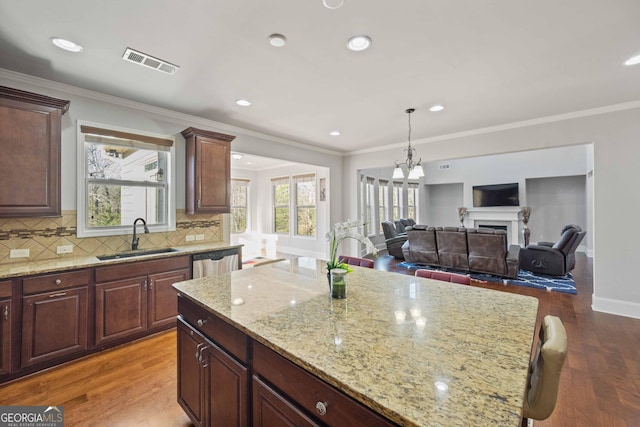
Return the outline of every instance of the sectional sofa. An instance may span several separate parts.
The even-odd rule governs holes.
[[[485,273],[512,278],[517,277],[519,269],[519,258],[520,246],[516,245],[507,246],[507,233],[503,230],[483,229],[472,229],[461,227],[429,227],[425,225],[415,225],[407,228],[407,241],[403,244],[402,249],[405,261],[432,266],[472,272]]]

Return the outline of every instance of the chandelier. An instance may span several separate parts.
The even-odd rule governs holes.
[[[395,160],[395,168],[393,174],[393,178],[396,179],[404,178],[405,176],[403,171],[400,165],[405,165],[408,173],[408,179],[416,180],[425,175],[421,163],[421,157],[415,163],[413,159],[417,155],[416,150],[411,145],[411,115],[416,109],[410,108],[405,111],[408,115],[408,148],[404,151],[407,151],[407,160],[401,163]]]

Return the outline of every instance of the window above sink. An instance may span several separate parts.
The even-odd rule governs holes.
[[[90,237],[131,234],[134,218],[144,217],[151,232],[175,231],[175,156],[174,137],[112,127],[100,124],[78,121],[77,132],[78,136],[77,151],[78,176],[77,237]]]

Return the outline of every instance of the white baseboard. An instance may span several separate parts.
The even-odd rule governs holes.
[[[640,319],[640,304],[632,302],[617,300],[606,298],[597,297],[593,294],[592,299],[592,310],[622,316]]]

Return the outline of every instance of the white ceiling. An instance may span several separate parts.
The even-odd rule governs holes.
[[[343,152],[400,143],[407,140],[406,108],[412,107],[413,140],[632,101],[640,100],[640,65],[625,67],[621,64],[631,56],[640,54],[640,0],[399,0],[345,0],[341,9],[326,9],[320,0],[0,0],[0,68],[8,69]],[[128,46],[182,67],[173,77],[120,59]],[[368,34],[374,42],[370,50],[358,53],[345,49],[346,40],[354,34]],[[59,35],[81,44],[85,50],[77,55],[53,47],[48,38]],[[283,33],[289,41],[285,47],[273,48],[266,39],[271,33]],[[439,102],[448,107],[440,113],[429,113],[428,107]],[[237,98],[250,99],[254,105],[245,108],[234,105]],[[341,137],[328,136],[331,130],[340,130]]]

